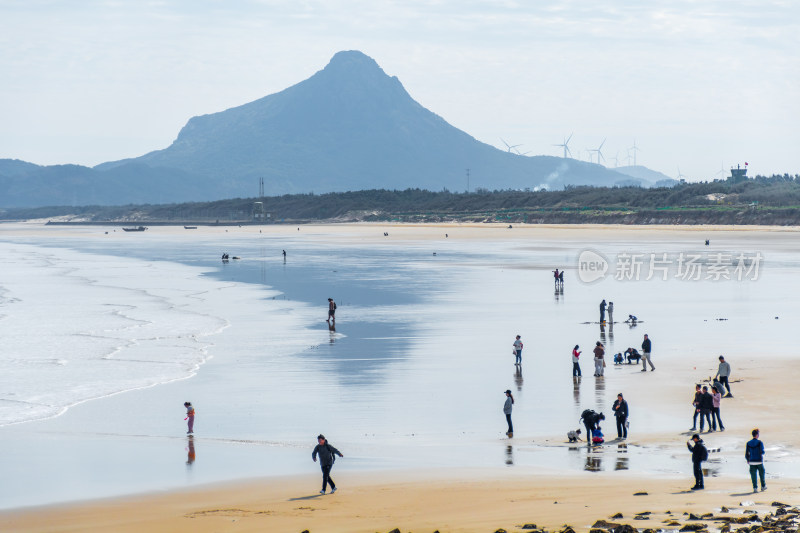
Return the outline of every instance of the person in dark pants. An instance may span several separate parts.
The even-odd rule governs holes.
[[[579,358],[582,352],[578,350],[579,345],[575,345],[572,353],[573,373],[573,377],[581,377],[581,369],[579,363]]]
[[[702,434],[704,427],[704,420],[707,420],[708,424],[708,431],[714,431],[711,418],[711,414],[713,410],[713,397],[708,391],[708,386],[703,386],[699,405],[700,417],[700,431]]]
[[[599,307],[600,311],[600,323],[602,324],[605,320],[606,305],[606,301],[603,299],[601,302]]]
[[[690,490],[700,490],[704,489],[704,481],[702,469],[702,462],[708,459],[708,452],[703,442],[700,438],[698,434],[694,434],[689,442],[687,442],[687,447],[692,453],[693,471],[696,482],[695,485]]]
[[[514,403],[514,399],[511,390],[505,390],[506,398],[504,405],[503,411],[506,417],[508,428],[507,435],[509,438],[513,437],[513,426],[511,418],[512,408]]]
[[[730,364],[726,362],[724,356],[720,355],[719,358],[719,364],[718,371],[715,377],[718,377],[720,382],[724,385],[727,390],[727,395],[724,397],[732,397],[729,381],[730,371],[731,373]]]
[[[335,461],[335,456],[344,457],[335,447],[330,445],[322,433],[318,437],[318,444],[314,449],[312,453],[312,458],[316,463],[318,454],[319,455],[322,474],[322,489],[319,494],[325,494],[327,486],[330,483],[331,490],[331,494],[335,493],[337,489],[333,480],[330,476],[331,470]]]
[[[765,472],[763,464],[763,457],[765,453],[763,442],[759,440],[759,431],[756,427],[752,432],[753,439],[747,443],[745,451],[745,457],[749,465],[750,474],[753,488],[753,492],[757,492],[757,473],[760,479],[762,493],[766,489],[765,478]]]
[[[701,385],[697,384],[693,402],[692,401],[693,409],[693,426],[690,431],[695,431],[697,427],[697,419],[700,413],[700,403],[702,395]]]
[[[647,334],[645,334],[643,342],[641,347],[642,349],[642,361],[643,367],[642,371],[645,372],[647,369],[648,362],[653,372],[655,368],[651,360],[651,353],[652,343]]]
[[[623,399],[623,394],[619,393],[612,407],[616,420],[618,438],[625,439],[627,438],[627,418],[629,414],[627,402]]]
[[[586,430],[587,440],[587,445],[592,446],[592,437],[593,432],[598,426],[600,421],[605,419],[604,413],[597,413],[590,409],[588,409],[582,412],[581,419]]]
[[[329,306],[328,318],[327,320],[328,322],[332,321],[335,325],[335,312],[337,308],[336,304],[332,298],[328,298]]]

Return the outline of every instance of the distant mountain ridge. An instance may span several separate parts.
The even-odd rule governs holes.
[[[467,169],[470,169],[470,187],[491,189],[560,188],[567,184],[604,186],[627,180],[628,176],[595,164],[549,156],[527,157],[499,150],[473,138],[414,101],[397,78],[388,76],[372,58],[353,50],[335,54],[327,66],[307,79],[280,92],[225,111],[191,118],[169,147],[134,158],[104,163],[91,169],[78,166],[41,167],[18,161],[0,159],[0,207],[53,205],[53,202],[107,205],[193,201],[256,196],[258,179],[264,177],[266,195],[305,192],[328,192],[380,188],[393,189],[465,190]]]

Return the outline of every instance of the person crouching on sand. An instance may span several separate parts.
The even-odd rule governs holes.
[[[330,484],[331,490],[331,494],[335,493],[337,489],[333,480],[330,476],[331,469],[335,461],[335,456],[344,457],[335,447],[329,445],[325,436],[321,434],[317,436],[318,442],[312,453],[312,458],[316,463],[318,454],[319,455],[322,474],[322,489],[319,493],[324,495],[328,484]]]
[[[188,426],[187,434],[193,434],[193,429],[195,414],[195,410],[191,403],[192,402],[184,402],[184,406],[186,409],[186,418]]]
[[[505,414],[508,426],[507,435],[509,438],[513,437],[513,427],[511,418],[512,408],[514,403],[514,399],[511,390],[505,390],[506,398],[503,409],[504,414]]]

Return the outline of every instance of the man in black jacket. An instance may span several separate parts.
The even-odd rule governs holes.
[[[647,372],[647,365],[649,362],[652,371],[656,370],[651,360],[651,341],[646,333],[645,333],[643,342],[641,346],[642,350],[642,361],[643,367],[642,372]]]
[[[323,480],[322,489],[319,494],[325,494],[327,486],[330,483],[331,490],[331,494],[335,493],[337,489],[333,480],[330,476],[330,472],[335,461],[335,456],[344,457],[336,448],[330,445],[321,433],[318,437],[318,444],[314,449],[312,453],[312,458],[316,463],[317,459],[317,454],[319,454]]]
[[[703,385],[699,404],[700,418],[700,431],[702,434],[704,427],[704,420],[708,420],[708,426],[709,432],[714,430],[712,426],[711,415],[713,408],[713,397],[708,391],[708,387]]]
[[[612,407],[615,414],[618,438],[623,439],[627,439],[627,427],[626,422],[629,414],[627,402],[624,399],[622,393],[619,393],[615,402]]]
[[[702,469],[702,462],[708,459],[708,452],[703,442],[700,438],[698,434],[694,434],[689,442],[687,442],[687,447],[692,453],[693,470],[696,482],[690,490],[700,490],[704,489],[704,481]]]

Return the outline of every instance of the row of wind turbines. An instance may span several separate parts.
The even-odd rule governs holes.
[[[589,163],[595,162],[599,165],[601,161],[606,163],[606,159],[603,154],[602,149],[606,141],[605,138],[598,147],[593,149],[591,148],[586,149]],[[637,152],[641,150],[636,144],[635,138],[632,147],[627,149],[627,157],[628,167],[633,161],[633,166],[637,166],[636,157]],[[564,138],[564,142],[559,144],[554,144],[553,146],[563,148],[563,157],[566,158],[573,156],[569,147],[569,143],[573,135],[571,133],[568,137]],[[523,156],[531,153],[531,151],[521,152],[519,148],[522,144],[511,145],[501,138],[501,140],[509,153],[513,153]],[[618,151],[615,156],[611,158],[618,168],[620,160]],[[574,159],[580,159],[580,153]],[[596,162],[594,155],[596,153]]]

